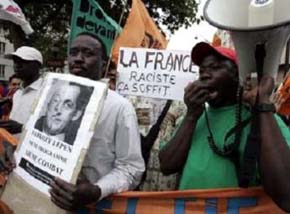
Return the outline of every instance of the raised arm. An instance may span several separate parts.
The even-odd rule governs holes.
[[[194,82],[189,84],[185,89],[184,101],[187,107],[187,112],[183,121],[177,132],[170,142],[160,151],[159,156],[161,168],[161,171],[166,175],[178,172],[182,169],[185,163],[191,144],[191,140],[198,120],[202,113],[204,109],[205,102],[215,95],[211,94],[207,88],[200,80]]]
[[[269,195],[277,204],[281,208],[289,212],[290,210],[290,160],[290,151],[289,147],[290,143],[290,134],[289,130],[283,122],[271,111],[260,111],[258,117],[259,117],[261,134],[260,154],[259,167],[262,183],[265,190]],[[250,77],[248,77],[245,86],[244,100],[253,106],[256,98],[257,90],[259,94],[258,99],[258,104],[271,104],[270,97],[273,90],[274,84],[273,78],[268,76],[263,76],[257,88],[251,90],[250,81]]]
[[[288,212],[290,211],[290,147],[289,149],[290,141],[290,131],[282,122],[278,124],[272,112],[261,112],[259,116],[260,121],[261,135],[260,167],[261,179],[265,190],[279,206],[283,209]],[[259,86],[259,103],[270,103],[270,97],[274,84],[273,78],[265,76],[263,77]]]

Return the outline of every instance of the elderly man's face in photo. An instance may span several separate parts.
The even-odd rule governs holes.
[[[48,129],[44,131],[51,135],[56,135],[62,133],[65,127],[72,121],[78,120],[81,114],[81,110],[77,110],[77,100],[80,94],[80,89],[78,86],[72,85],[63,85],[57,90],[56,90],[51,99],[48,105],[46,123],[46,129]]]

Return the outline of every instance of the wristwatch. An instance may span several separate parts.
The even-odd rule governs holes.
[[[262,104],[258,104],[254,106],[254,111],[259,112],[271,112],[275,113],[276,112],[276,108],[274,104],[272,103],[260,103]]]

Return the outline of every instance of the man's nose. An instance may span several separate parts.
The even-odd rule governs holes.
[[[57,103],[54,107],[55,112],[58,114],[62,113],[61,112],[61,103]]]
[[[74,61],[84,61],[84,58],[82,52],[81,51],[77,53],[74,58]]]

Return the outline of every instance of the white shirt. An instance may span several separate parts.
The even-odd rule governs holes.
[[[43,78],[39,78],[39,79],[35,81],[25,88],[21,88],[17,90],[13,96],[13,104],[12,109],[10,115],[10,119],[22,124],[25,125],[29,118],[33,110],[33,105],[37,104],[34,102],[36,102],[35,98],[37,98],[40,92],[41,85],[43,84]]]
[[[91,144],[82,168],[83,172],[92,183],[96,184],[101,188],[102,198],[114,193],[120,192],[135,188],[139,183],[142,175],[145,169],[144,162],[141,154],[140,137],[135,110],[128,100],[124,98],[112,90],[108,90],[108,94],[105,100],[103,109],[100,116]]]

